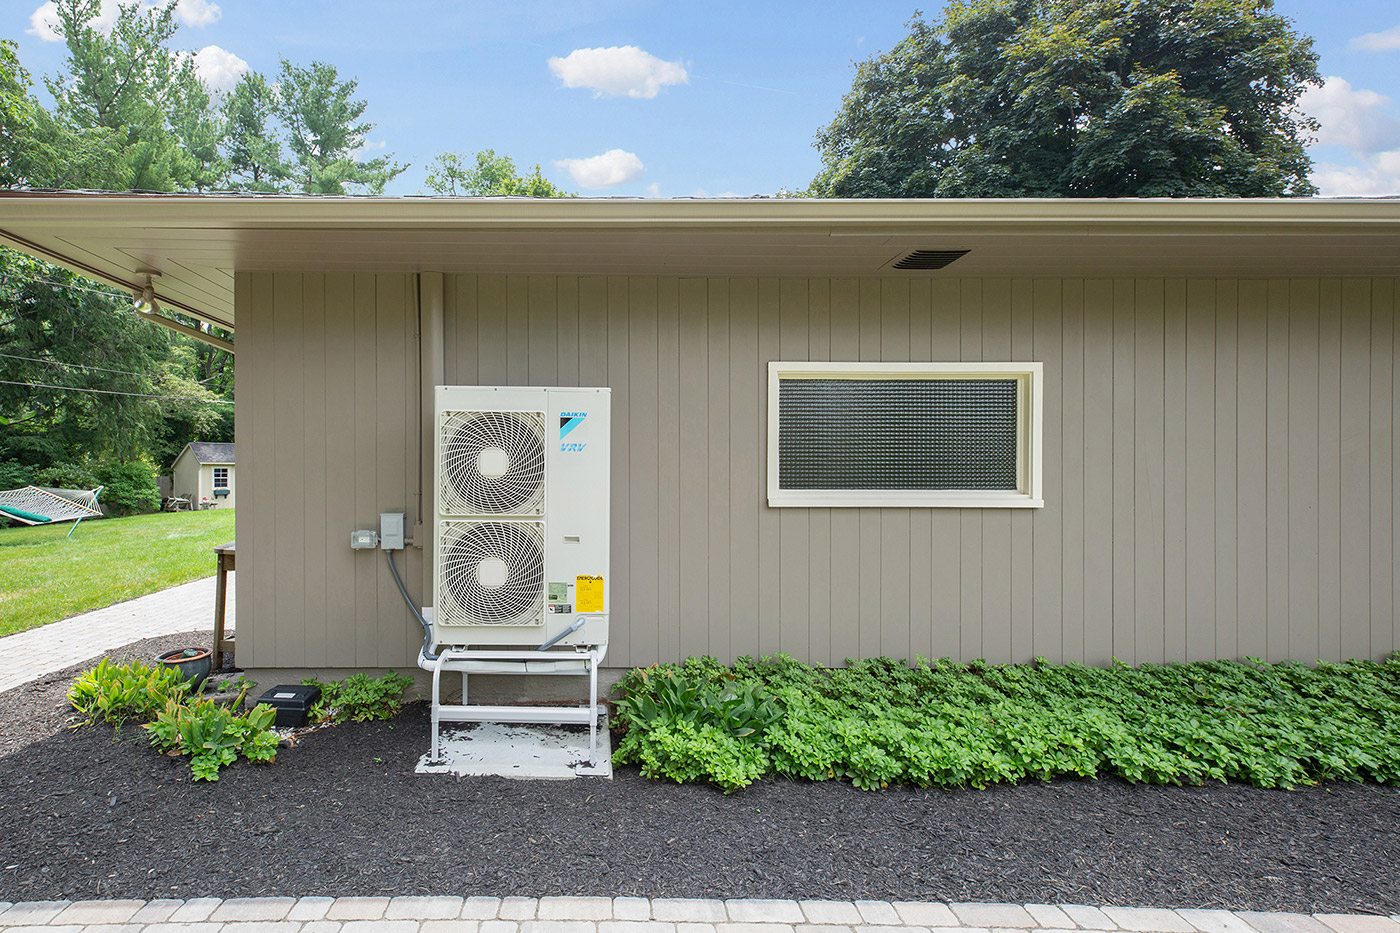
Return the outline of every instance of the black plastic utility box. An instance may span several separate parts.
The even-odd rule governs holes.
[[[281,727],[305,726],[309,710],[320,698],[320,688],[316,686],[292,685],[278,685],[268,690],[259,698],[258,703],[269,705],[276,710],[275,725]]]

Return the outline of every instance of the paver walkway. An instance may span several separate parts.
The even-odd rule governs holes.
[[[110,650],[135,641],[178,632],[213,629],[215,578],[209,577],[160,591],[23,632],[0,637],[0,692],[98,656]],[[230,579],[227,607],[226,631],[233,631],[236,604]]]
[[[1400,933],[1400,916],[1266,913],[1074,906],[865,901],[725,900],[622,897],[469,898],[453,897],[305,897],[232,899],[68,901],[0,903],[0,933],[316,933],[910,933],[1018,933],[1066,931],[1125,931],[1129,933]]]

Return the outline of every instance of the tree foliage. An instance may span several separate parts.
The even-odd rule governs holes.
[[[114,132],[105,128],[81,130],[66,125],[47,111],[31,94],[32,78],[19,62],[14,41],[0,39],[0,187],[94,187],[107,189],[125,186],[125,176],[120,165],[120,145]]]
[[[816,136],[825,167],[812,184],[813,193],[830,197],[1096,197],[1305,196],[1315,194],[1305,147],[1317,125],[1295,108],[1305,85],[1321,81],[1311,39],[1298,35],[1269,0],[951,0],[940,19],[911,21],[908,35],[891,50],[862,63],[835,119]]]
[[[445,152],[437,156],[429,166],[425,185],[438,195],[491,197],[512,196],[546,198],[575,197],[574,193],[565,191],[543,177],[539,163],[535,164],[530,174],[524,177],[520,175],[512,158],[488,148],[468,157],[452,152]]]
[[[57,117],[73,134],[97,133],[99,138],[113,138],[119,145],[112,173],[104,181],[129,189],[160,191],[197,190],[214,186],[222,176],[222,160],[218,150],[222,134],[221,121],[195,71],[193,56],[173,50],[169,43],[177,28],[174,16],[177,0],[151,7],[137,2],[119,5],[117,18],[109,33],[92,24],[100,11],[100,0],[55,0],[56,30],[67,44],[68,58],[58,77],[45,80],[57,104]]]
[[[271,192],[282,190],[292,173],[275,123],[278,103],[276,92],[263,75],[249,71],[241,77],[224,102],[224,112],[228,136],[229,185],[236,190]]]
[[[392,162],[392,154],[368,160],[360,158],[374,124],[362,119],[368,102],[353,98],[358,84],[354,79],[341,80],[335,67],[325,62],[313,62],[310,67],[301,67],[283,59],[278,84],[277,113],[286,131],[288,145],[298,164],[293,174],[302,192],[319,194],[344,194],[352,188],[364,189],[372,194],[381,194],[388,182],[407,168]]]

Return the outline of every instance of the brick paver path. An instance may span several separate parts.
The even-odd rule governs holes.
[[[875,901],[654,899],[631,897],[460,898],[462,897],[339,897],[58,901],[0,903],[0,933],[366,933],[914,933],[1046,933],[1101,930],[1134,933],[1400,933],[1400,916],[1231,912],[1222,910],[1175,910],[1067,905],[959,904]]]
[[[213,629],[215,577],[208,577],[16,634],[0,637],[0,692],[98,656],[112,649],[140,640],[178,632]],[[236,608],[232,582],[230,578],[226,630],[233,631]]]

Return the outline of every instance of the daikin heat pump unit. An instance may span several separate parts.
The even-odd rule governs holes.
[[[484,387],[443,386],[436,389],[435,504],[431,645],[419,665],[433,672],[433,761],[438,759],[438,722],[464,721],[589,723],[594,736],[601,708],[596,701],[597,668],[607,652],[609,591],[610,389],[604,388]],[[468,706],[465,675],[472,673],[575,674],[590,677],[589,704],[581,708]],[[440,703],[440,681],[443,670],[463,673],[463,702],[455,707]]]
[[[433,648],[496,646],[541,646],[582,618],[582,624],[555,644],[605,644],[609,541],[609,390],[588,388],[439,387],[437,391],[437,465]]]

